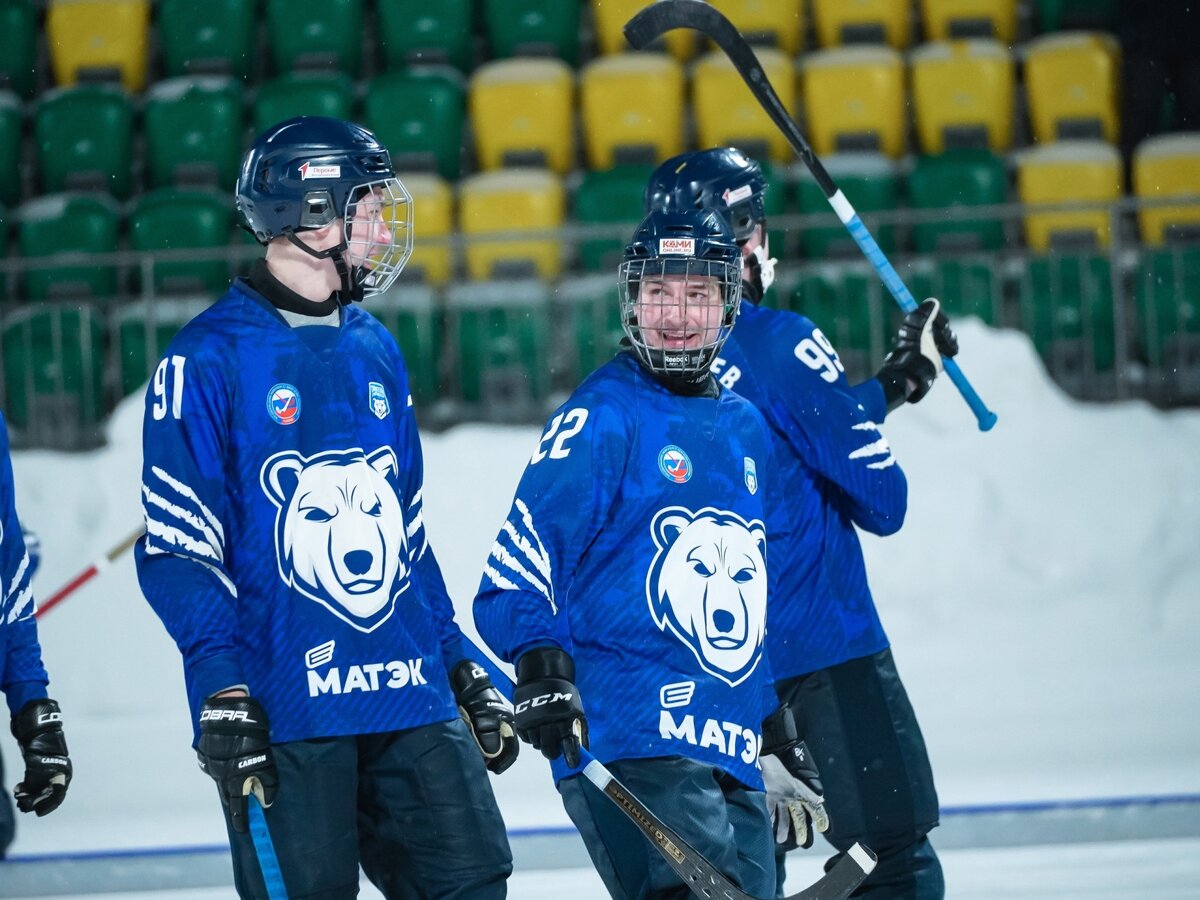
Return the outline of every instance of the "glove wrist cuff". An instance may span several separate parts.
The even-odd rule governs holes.
[[[778,755],[796,745],[800,740],[797,726],[791,706],[785,705],[780,707],[768,716],[762,723],[762,755]]]
[[[24,744],[39,733],[52,730],[60,730],[62,725],[61,711],[57,702],[51,699],[40,699],[27,702],[11,720],[10,727],[13,735],[19,743]]]
[[[480,684],[491,685],[490,679],[485,669],[473,660],[464,659],[454,667],[450,674],[451,686],[456,698],[461,697],[467,691]]]
[[[541,647],[529,651],[522,655],[517,662],[517,680],[521,683],[542,679],[560,679],[575,682],[575,666],[572,658],[566,651],[556,647]]]

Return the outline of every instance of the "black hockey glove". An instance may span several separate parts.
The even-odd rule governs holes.
[[[24,780],[14,788],[14,796],[21,813],[35,812],[39,817],[44,816],[58,808],[63,801],[72,776],[72,768],[65,739],[60,708],[53,699],[41,699],[27,702],[11,720],[11,730],[21,749],[25,766]]]
[[[517,663],[517,685],[515,691],[515,727],[519,737],[541,751],[547,759],[556,759],[562,754],[571,768],[578,767],[581,747],[588,747],[588,728],[584,710],[574,683],[575,671],[573,660],[565,651],[555,646],[533,649],[521,656]]]
[[[940,311],[940,301],[929,297],[913,311],[906,315],[891,350],[884,360],[876,376],[883,387],[889,412],[906,402],[917,403],[927,394],[938,374],[943,371],[942,357],[952,357],[958,353],[957,339],[945,314]]]
[[[212,697],[204,702],[200,716],[200,737],[196,750],[201,768],[215,780],[223,803],[228,807],[233,828],[243,833],[248,830],[248,796],[252,791],[264,808],[273,804],[278,787],[278,777],[269,740],[269,722],[265,711],[257,700],[247,696]]]
[[[498,775],[511,766],[518,756],[519,744],[515,734],[512,708],[495,687],[484,669],[475,662],[464,660],[457,665],[451,674],[451,681],[460,714],[470,729],[490,771]]]
[[[763,744],[760,758],[767,795],[767,801],[777,846],[785,851],[798,847],[809,848],[814,840],[813,830],[824,832],[829,828],[829,819],[824,804],[823,789],[817,768],[804,742],[799,736],[791,708],[785,704],[763,721]]]

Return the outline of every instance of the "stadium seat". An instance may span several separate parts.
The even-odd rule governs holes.
[[[363,0],[266,0],[267,43],[270,49],[275,73],[280,73],[300,69],[341,71],[357,78],[361,67],[363,24]]]
[[[635,52],[599,57],[584,65],[580,73],[580,104],[588,168],[605,170],[619,163],[655,164],[682,152],[685,100],[685,77],[682,65],[666,54]]]
[[[152,187],[192,184],[227,188],[236,181],[242,153],[242,88],[240,82],[230,77],[183,77],[159,81],[147,90],[144,111],[147,183]]]
[[[1135,286],[1139,321],[1138,330],[1141,345],[1147,364],[1164,379],[1174,396],[1200,396],[1200,246],[1176,246],[1172,248],[1147,250],[1142,256],[1137,269]]]
[[[121,396],[128,396],[142,389],[152,375],[169,343],[182,327],[211,304],[216,296],[205,294],[200,295],[143,299],[121,306],[115,313],[111,339],[113,353],[118,361]]]
[[[578,64],[580,47],[581,3],[558,0],[482,0],[482,18],[492,58],[505,58],[515,56],[554,56],[574,67]]]
[[[46,92],[37,107],[34,119],[34,143],[41,191],[48,193],[69,190],[104,190],[118,198],[127,198],[134,186],[131,168],[134,144],[134,108],[131,98],[117,85],[85,84]]]
[[[869,376],[872,363],[876,365],[883,355],[889,329],[892,303],[873,269],[863,261],[846,264],[823,264],[803,269],[789,300],[790,309],[810,318],[831,341],[849,375]]]
[[[623,30],[625,23],[645,6],[645,0],[590,0],[591,10],[600,55],[621,54],[631,49],[624,36]],[[695,32],[689,29],[673,29],[658,39],[647,49],[664,51],[680,62],[685,62],[692,56],[695,46]]]
[[[564,61],[554,58],[514,58],[496,60],[479,65],[470,78],[468,104],[476,154],[480,169],[489,170],[505,167],[546,166],[565,176],[574,166],[574,72]]]
[[[60,86],[72,85],[80,81],[120,81],[126,90],[137,93],[146,86],[150,0],[50,0],[46,15],[45,31],[50,60],[56,83]]]
[[[426,0],[376,0],[381,45],[387,69],[395,71],[412,64],[450,65],[465,73],[473,66],[472,24],[472,0],[442,0],[434,4]]]
[[[105,351],[102,315],[91,304],[76,301],[27,305],[4,318],[0,333],[0,359],[3,365],[4,406],[9,425],[22,431],[31,443],[73,450],[95,445],[100,439],[99,428],[104,412],[103,376]]]
[[[557,387],[570,392],[590,373],[609,360],[618,352],[620,343],[625,334],[622,326],[615,265],[610,271],[565,280],[558,285],[554,297],[566,327],[567,340],[555,343],[555,349],[562,353],[551,365],[552,373],[559,376]]]
[[[558,235],[548,233],[563,226],[565,199],[562,181],[556,174],[540,169],[511,169],[479,173],[459,182],[459,229],[468,240],[466,251],[466,267],[469,278],[476,280],[518,277],[554,278],[559,274],[562,264],[562,242]],[[490,236],[517,233],[512,239],[494,240]],[[540,237],[528,237],[518,232],[548,232]]]
[[[1068,29],[1088,29],[1114,31],[1117,21],[1117,8],[1118,0],[1035,0],[1035,5],[1039,30],[1043,32],[1052,32]]]
[[[372,315],[379,319],[396,340],[404,357],[413,402],[419,406],[428,406],[439,398],[439,369],[442,341],[442,330],[438,306],[434,290],[429,286],[405,284],[395,285],[386,292],[371,299],[369,308]]]
[[[881,155],[865,153],[834,154],[824,160],[825,168],[867,225],[885,253],[894,250],[895,230],[892,226],[880,228],[871,225],[869,213],[893,210],[899,203],[899,181],[895,162]],[[803,255],[812,259],[852,256],[860,254],[856,243],[837,218],[820,188],[805,167],[797,163],[798,183],[798,205],[800,213],[819,216],[830,225],[805,225],[800,230],[800,243]]]
[[[812,0],[814,23],[819,44],[823,48],[859,43],[874,44],[887,44],[896,49],[906,49],[911,39],[912,24],[910,17],[911,3],[906,0]]]
[[[11,90],[26,100],[32,99],[37,90],[38,33],[36,8],[33,0],[0,0],[0,90]]]
[[[451,286],[446,293],[446,311],[451,370],[456,375],[457,399],[473,407],[485,418],[509,422],[537,416],[549,391],[549,287],[542,280],[516,280],[500,282],[459,283]]]
[[[800,0],[710,0],[710,4],[722,12],[750,44],[775,47],[789,56],[796,56],[803,48],[803,41],[806,29],[805,4]]]
[[[699,147],[736,146],[757,159],[788,163],[794,159],[794,153],[785,136],[769,117],[723,52],[718,50],[705,55],[695,63],[692,72],[692,108],[695,120]],[[774,88],[783,106],[794,116],[796,103],[795,86],[796,78],[792,58],[784,52],[770,48],[761,48],[756,53],[762,65],[763,72]]]
[[[958,150],[935,156],[921,156],[916,159],[907,181],[910,204],[916,209],[937,211],[966,206],[1000,205],[1007,202],[1008,178],[1004,159],[986,151]],[[943,213],[934,221],[917,222],[913,227],[914,250],[923,253],[951,250],[999,250],[1004,244],[1004,228],[999,218],[971,219],[951,218]]]
[[[157,14],[157,32],[162,52],[164,77],[175,77],[187,75],[230,75],[246,80],[257,68],[256,37],[258,0],[159,0]]]
[[[0,179],[0,203],[13,205],[19,201],[22,191],[22,142],[23,122],[22,105],[19,97],[11,91],[0,89],[0,170],[9,173],[9,177]]]
[[[910,55],[916,131],[922,152],[937,155],[944,150],[965,147],[986,147],[996,152],[1008,151],[1013,143],[1015,81],[1014,64],[1009,50],[998,41],[987,39],[929,42],[914,49]]]
[[[1110,240],[1110,204],[1123,196],[1122,161],[1119,153],[1112,145],[1099,141],[1069,141],[1028,148],[1017,155],[1017,183],[1019,200],[1026,205],[1080,203],[1103,204],[1095,209],[1051,211],[1027,211],[1024,216],[1025,239],[1028,246],[1039,253],[1051,249],[1074,249],[1108,247]]]
[[[261,134],[275,124],[300,115],[324,116],[354,120],[354,83],[345,73],[331,72],[289,72],[263,83],[258,87],[253,106],[253,126],[255,134]]]
[[[1000,311],[1003,305],[1004,281],[991,256],[940,259],[933,256],[920,256],[897,271],[917,301],[933,296],[939,299],[946,314],[953,320],[966,316],[976,316],[989,325],[1000,321]]]
[[[579,226],[608,226],[611,232],[600,236],[581,239],[578,248],[579,257],[583,268],[589,271],[605,271],[614,274],[622,258],[624,246],[643,217],[643,197],[646,184],[653,171],[653,166],[629,165],[606,170],[585,172],[573,199],[573,218]]]
[[[61,193],[40,196],[26,202],[17,211],[19,254],[28,261],[40,260],[49,266],[29,268],[23,273],[21,295],[25,300],[34,301],[67,297],[109,298],[117,291],[117,274],[114,265],[91,263],[70,264],[62,260],[67,255],[113,253],[117,251],[120,220],[119,207],[106,195]]]
[[[1193,202],[1159,206],[1147,206],[1139,210],[1138,217],[1142,242],[1157,247],[1169,239],[1194,240],[1200,238],[1200,131],[1155,136],[1143,140],[1134,151],[1133,166],[1134,193],[1138,198],[1147,201],[1159,201],[1175,197],[1191,196]]]
[[[400,174],[400,178],[413,200],[413,250],[404,270],[405,280],[422,280],[435,285],[442,285],[449,281],[454,271],[451,241],[454,222],[454,200],[451,186],[438,175],[431,173]]]
[[[807,133],[813,148],[819,156],[844,151],[880,151],[893,158],[899,157],[905,150],[905,135],[908,121],[904,81],[904,67],[900,53],[888,47],[848,47],[818,51],[806,56],[803,62],[803,98],[808,124]]]
[[[457,180],[462,170],[462,141],[466,102],[466,94],[462,74],[448,66],[415,69],[378,75],[370,81],[364,99],[363,124],[370,128],[389,150],[396,168],[405,171],[435,171],[447,180]]]
[[[1024,74],[1032,130],[1036,141],[1044,143],[1061,139],[1100,138],[1115,144],[1119,134],[1119,115],[1118,108],[1120,53],[1115,38],[1105,33],[1065,32],[1041,36],[1028,41],[1023,48],[1025,53]]]
[[[227,193],[213,190],[162,188],[141,195],[135,200],[128,220],[130,250],[153,254],[162,251],[215,249],[228,247],[233,227],[233,205]],[[230,268],[225,259],[153,261],[152,284],[154,293],[207,293],[216,296],[226,288],[230,278]],[[143,271],[140,265],[134,281],[145,290],[142,280]]]
[[[994,38],[1006,44],[1013,44],[1017,35],[1018,5],[1017,0],[920,0],[921,16],[926,40],[936,41],[960,38]]]

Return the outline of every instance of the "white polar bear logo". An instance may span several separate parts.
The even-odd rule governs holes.
[[[759,520],[747,522],[735,513],[708,508],[695,513],[680,507],[669,507],[656,514],[650,529],[658,550],[647,575],[647,596],[654,621],[662,631],[668,628],[693,651],[703,670],[735,687],[754,671],[762,655],[765,632],[767,593],[765,556],[766,530]]]
[[[294,451],[279,452],[266,460],[259,475],[262,489],[277,508],[275,543],[281,579],[361,632],[371,632],[391,616],[397,596],[408,588],[410,573],[406,529],[397,489],[399,470],[395,452],[385,445],[367,456],[362,449],[323,452],[307,459]]]

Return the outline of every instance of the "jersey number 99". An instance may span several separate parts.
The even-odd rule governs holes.
[[[844,372],[844,367],[830,341],[820,329],[814,328],[810,337],[801,340],[794,349],[794,355],[812,369],[820,374],[821,378],[830,383],[836,382],[840,373]]]

